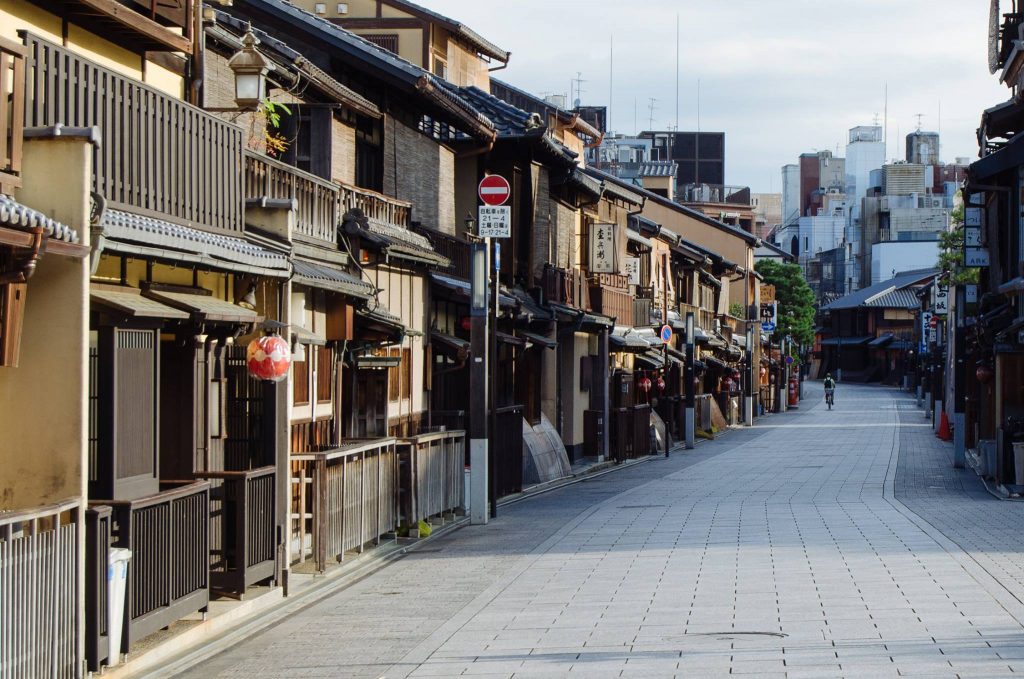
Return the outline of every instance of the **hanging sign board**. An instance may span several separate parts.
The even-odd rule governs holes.
[[[940,284],[937,277],[936,282],[932,289],[933,298],[932,299],[933,313],[940,315],[948,314],[949,308],[949,303],[948,286]]]
[[[630,284],[636,285],[640,285],[640,257],[623,257],[624,267],[624,273],[628,278]]]
[[[965,236],[964,244],[966,248],[979,247],[982,245],[981,240],[981,229],[978,227],[971,227],[969,226],[964,228],[964,238]]]
[[[969,304],[977,303],[977,290],[978,286],[975,284],[969,284],[965,286],[965,302]]]
[[[761,304],[760,314],[761,326],[763,332],[775,332],[777,321],[777,308],[775,302]]]
[[[970,267],[988,267],[990,264],[989,253],[987,248],[971,247],[965,249],[965,266]]]
[[[596,223],[591,226],[590,235],[590,256],[589,267],[590,273],[617,273],[615,262],[615,225],[606,223]]]
[[[964,213],[964,227],[981,227],[983,217],[982,208],[978,207],[966,207]]]
[[[478,236],[482,238],[511,238],[511,208],[507,206],[495,206],[481,205],[478,209]]]
[[[773,303],[776,301],[776,290],[774,285],[768,284],[760,284],[760,300],[762,304]]]

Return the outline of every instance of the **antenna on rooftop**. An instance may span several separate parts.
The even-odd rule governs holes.
[[[925,115],[926,114],[919,113],[914,115],[917,119],[917,124],[916,131],[920,132],[922,129],[922,120]]]
[[[676,88],[675,92],[676,96],[675,125],[675,129],[678,130],[679,124],[679,88],[680,66],[680,53],[679,55],[680,44],[679,13],[677,11],[676,24]]]
[[[571,102],[576,109],[581,105],[582,94],[584,91],[582,88],[582,84],[588,81],[581,78],[582,72],[577,71],[575,78],[571,80],[570,97]],[[575,85],[575,98],[572,97],[573,91],[572,86]]]
[[[880,118],[878,113],[876,112],[873,117],[873,124],[876,128],[879,124],[879,122]]]
[[[656,106],[657,99],[653,97],[649,98],[649,106],[648,104],[649,111],[649,129],[654,130],[653,121],[654,113]]]

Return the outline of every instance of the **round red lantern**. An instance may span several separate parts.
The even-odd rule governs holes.
[[[664,391],[666,387],[665,381],[663,377],[659,375],[656,381],[656,387],[660,393],[661,392]]]
[[[652,386],[652,382],[649,377],[644,376],[639,380],[638,385],[639,389],[645,392],[649,392]]]
[[[291,360],[291,352],[288,344],[280,335],[272,334],[257,338],[251,341],[247,348],[247,365],[250,375],[261,380],[277,382],[283,380],[287,375]]]
[[[980,363],[976,369],[976,379],[983,384],[988,384],[994,378],[994,373],[991,367],[985,363]]]

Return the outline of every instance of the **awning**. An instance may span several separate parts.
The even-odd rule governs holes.
[[[471,293],[471,283],[460,278],[437,272],[433,270],[430,274],[432,281],[445,288],[468,298]],[[518,304],[516,298],[499,291],[499,305],[503,307],[510,308],[514,307]]]
[[[189,313],[197,321],[251,324],[260,321],[260,316],[254,311],[226,301],[218,299],[209,294],[204,294],[199,288],[194,292],[190,292],[152,288],[141,293],[151,299]]]
[[[293,262],[293,282],[308,286],[331,291],[362,299],[370,299],[374,293],[374,286],[343,270],[323,263],[316,263],[296,258]]]
[[[868,344],[869,347],[877,348],[881,348],[887,345],[894,339],[895,335],[892,333],[886,333],[870,341]]]
[[[610,346],[612,351],[637,352],[641,352],[649,350],[651,346],[649,342],[636,333],[634,329],[625,327],[616,326],[609,337]]]
[[[427,238],[402,227],[373,218],[367,218],[365,227],[360,225],[359,234],[361,238],[376,246],[389,257],[444,268],[450,267],[450,260],[436,252]]]
[[[866,344],[874,338],[867,336],[866,337],[842,338],[830,338],[821,340],[820,343],[823,346],[857,346]]]
[[[558,345],[557,341],[535,334],[521,331],[517,331],[522,338],[528,342],[548,349],[556,349]]]
[[[327,341],[324,337],[300,325],[290,325],[292,340],[301,344],[321,346],[326,345]]]
[[[461,361],[466,359],[471,354],[471,342],[443,333],[437,330],[432,330],[430,334],[431,342],[438,347],[443,354]]]
[[[498,342],[508,344],[519,347],[525,347],[526,343],[525,339],[500,331],[495,331],[495,335]]]
[[[747,344],[745,335],[733,335],[732,339],[733,343],[742,348],[746,350]]]
[[[290,271],[288,254],[268,249],[242,238],[207,232],[173,223],[169,221],[109,208],[104,211],[101,223],[102,233],[94,243],[99,251],[144,257],[176,263],[189,263],[216,269],[276,277],[287,277]]]
[[[550,321],[554,319],[553,313],[549,310],[545,309],[536,302],[530,294],[520,288],[514,288],[509,291],[519,304],[519,312],[518,317],[528,322],[539,321]]]
[[[399,338],[409,334],[407,329],[399,317],[395,316],[388,311],[382,304],[372,310],[366,309],[361,309],[356,312],[357,318],[381,332],[392,335]]]
[[[189,319],[189,313],[169,306],[141,295],[138,289],[125,287],[116,289],[112,289],[106,286],[90,286],[90,302],[100,305],[134,318]]]
[[[626,229],[626,236],[627,240],[641,245],[650,249],[653,249],[654,245],[653,241],[630,229]]]
[[[709,367],[713,367],[724,370],[731,370],[732,368],[726,362],[719,359],[711,355],[704,355],[703,359]]]
[[[579,323],[579,329],[583,332],[596,332],[604,330],[611,330],[614,325],[614,319],[607,315],[591,312],[586,312],[564,304],[549,302],[548,306],[557,314],[560,316],[559,320],[567,322],[574,322]]]
[[[401,364],[401,357],[397,356],[386,356],[365,355],[354,357],[355,367],[364,369],[371,368],[398,368]]]
[[[665,362],[663,357],[660,353],[653,351],[646,351],[648,352],[638,353],[634,356],[634,365],[640,368],[652,370],[659,370],[665,367]]]

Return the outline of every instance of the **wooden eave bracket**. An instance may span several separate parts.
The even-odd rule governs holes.
[[[166,47],[169,51],[189,53],[192,49],[192,40],[175,33],[159,23],[114,0],[78,0],[82,4],[95,11],[120,23],[125,26]]]

